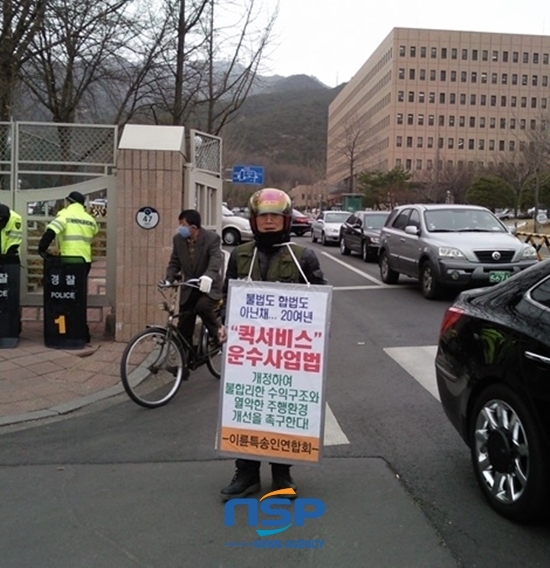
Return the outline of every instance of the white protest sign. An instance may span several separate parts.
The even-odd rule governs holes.
[[[252,459],[266,459],[279,463],[317,463],[321,460],[325,410],[324,391],[326,373],[332,287],[328,286],[231,280],[229,284],[226,326],[228,339],[224,352],[217,448],[220,455]]]

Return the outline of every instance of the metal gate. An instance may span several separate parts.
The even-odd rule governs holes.
[[[38,253],[38,244],[47,224],[64,205],[64,198],[72,191],[79,191],[88,197],[89,210],[97,219],[101,231],[94,241],[93,262],[89,280],[88,306],[115,306],[116,251],[116,212],[114,207],[108,208],[109,201],[114,204],[116,187],[114,175],[118,137],[117,127],[110,125],[92,125],[22,122],[0,122],[0,201],[16,211],[23,217],[23,241],[21,249],[21,306],[41,306],[43,302],[42,283],[43,262]]]

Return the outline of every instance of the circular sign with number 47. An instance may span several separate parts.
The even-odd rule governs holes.
[[[146,206],[139,209],[136,215],[136,221],[138,225],[142,228],[147,230],[155,228],[159,222],[159,214],[157,210],[152,207]]]

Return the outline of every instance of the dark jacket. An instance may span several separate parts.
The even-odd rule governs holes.
[[[187,240],[177,234],[173,237],[173,247],[166,274],[166,278],[172,282],[179,274],[186,280],[206,275],[213,279],[211,291],[208,295],[215,300],[222,298],[223,272],[223,256],[220,236],[214,232],[201,227],[195,246],[193,264],[191,262]],[[183,287],[180,301],[183,305],[191,295],[192,288]]]

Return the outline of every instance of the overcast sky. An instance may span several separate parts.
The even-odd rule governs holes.
[[[287,76],[298,74],[313,75],[330,87],[348,81],[357,71],[394,27],[404,27],[544,35],[550,35],[550,2],[546,0],[522,0],[518,2],[510,0],[466,0],[451,2],[437,0],[388,0],[384,1],[352,0],[279,0],[279,13],[275,31],[276,35],[265,74],[276,74]],[[264,0],[267,7],[276,5],[278,0]]]

